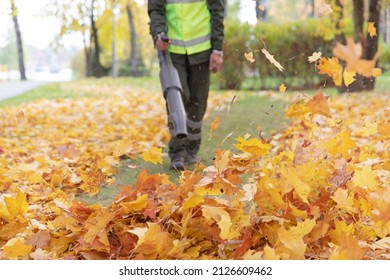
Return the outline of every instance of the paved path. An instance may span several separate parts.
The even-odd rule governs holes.
[[[45,84],[45,82],[21,81],[19,82],[0,82],[0,101],[1,101],[23,93],[41,85]]]

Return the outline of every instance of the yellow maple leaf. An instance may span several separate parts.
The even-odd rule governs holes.
[[[325,116],[330,117],[330,109],[328,103],[329,96],[327,96],[323,95],[322,91],[319,91],[313,96],[314,97],[307,102],[306,101],[306,106],[308,106],[313,114],[321,114]]]
[[[219,118],[217,115],[212,122],[211,125],[210,129],[209,140],[213,137],[212,136],[213,131],[215,131],[218,127],[220,123]]]
[[[279,71],[283,72],[284,70],[283,66],[277,61],[275,60],[274,56],[269,53],[267,49],[263,48],[262,51],[262,52],[270,62],[276,66],[279,70]]]
[[[271,145],[266,143],[262,143],[259,139],[255,138],[251,138],[247,140],[241,137],[236,138],[240,142],[234,145],[236,148],[242,151],[247,152],[253,155],[258,156],[262,156],[268,154],[269,154],[269,152],[272,147]]]
[[[148,194],[144,194],[140,196],[135,200],[133,201],[121,202],[120,205],[123,212],[121,213],[124,215],[126,215],[130,213],[143,210],[147,205],[148,201]]]
[[[344,189],[338,188],[340,189],[337,189],[332,197],[332,198],[337,204],[339,208],[350,212],[356,213],[357,211],[356,207],[354,204],[354,200],[352,196],[348,195],[348,191]]]
[[[283,93],[286,92],[287,87],[282,83],[279,87],[279,92]]]
[[[172,250],[173,245],[173,241],[169,233],[162,230],[160,224],[151,223],[147,223],[148,229],[142,235],[139,239],[136,247],[133,252],[140,254],[143,258],[151,260],[156,260],[157,256],[163,260],[167,254]]]
[[[250,52],[245,52],[244,55],[247,60],[252,63],[256,61],[255,60],[253,52],[252,51]]]
[[[377,60],[379,56],[378,51],[371,60],[363,59],[361,58],[363,53],[363,46],[359,43],[355,43],[352,38],[347,38],[347,44],[345,45],[337,43],[333,50],[333,54],[338,58],[345,61],[346,65],[345,70],[351,72],[355,72],[362,75],[366,77],[371,77],[374,75],[379,75],[377,68],[375,68]]]
[[[220,229],[220,237],[225,240],[228,239],[232,239],[236,238],[240,236],[240,233],[231,229],[232,227],[232,223],[231,218],[228,212],[221,207],[217,207],[204,205],[202,208],[202,214],[206,219],[210,220],[210,219],[215,221]]]
[[[290,250],[290,259],[305,259],[304,253],[305,253],[307,245],[303,240],[303,237],[311,232],[314,227],[316,223],[314,219],[307,219],[296,224],[298,225],[288,228],[290,229],[285,229],[283,226],[277,231],[278,237],[280,241],[284,246]]]
[[[313,54],[312,55],[308,57],[308,61],[311,63],[315,62],[321,58],[322,54],[322,52],[313,52]]]
[[[370,189],[370,190],[374,190],[378,185],[377,173],[372,170],[371,166],[364,166],[360,169],[355,170],[354,177],[353,175],[352,182],[353,182],[355,186],[357,186]]]
[[[155,164],[160,163],[161,165],[162,161],[162,148],[152,147],[147,151],[141,154],[145,162],[151,162]]]
[[[108,250],[109,244],[107,229],[107,225],[111,222],[115,215],[114,213],[110,213],[109,210],[103,208],[98,210],[95,214],[89,217],[85,224],[85,228],[87,231],[84,236],[84,240],[89,243],[93,243],[96,238],[97,238],[99,242],[106,246]]]
[[[298,101],[300,102],[294,103],[289,105],[285,113],[286,117],[290,118],[295,117],[299,117],[305,115],[310,112],[310,109],[303,100]]]
[[[32,245],[25,244],[24,239],[20,237],[15,237],[7,242],[2,248],[5,256],[10,259],[16,259],[20,257],[24,257],[28,255],[31,251],[33,247]]]
[[[350,159],[351,155],[350,151],[355,148],[356,148],[356,144],[351,138],[349,133],[347,132],[341,132],[331,139],[330,139],[324,143],[324,147],[327,149],[330,154],[334,156],[338,154],[340,154],[346,159]]]
[[[18,189],[16,198],[10,197],[5,197],[4,200],[5,203],[8,211],[11,216],[11,217],[15,217],[19,215],[23,215],[27,213],[28,209],[28,204],[26,199],[26,195],[19,189]]]
[[[287,183],[291,185],[294,189],[298,196],[301,198],[303,202],[308,203],[308,196],[311,190],[311,187],[300,178],[300,176],[299,171],[295,168],[291,166],[282,166],[281,170],[281,174],[285,177]]]
[[[266,244],[263,249],[264,251],[264,258],[267,260],[280,260],[280,256],[276,254],[275,249],[271,247]]]
[[[337,86],[341,86],[342,82],[342,78],[343,68],[340,64],[339,61],[336,57],[331,57],[333,58],[320,58],[317,68],[319,69],[319,74],[326,74],[333,79],[334,84]]]
[[[374,27],[375,23],[376,22],[368,22],[368,25],[367,30],[371,38],[374,38],[372,37],[377,36],[377,31],[375,25]]]
[[[351,84],[356,80],[355,78],[356,72],[352,72],[348,71],[345,70],[343,73],[343,77],[344,83],[347,87]]]

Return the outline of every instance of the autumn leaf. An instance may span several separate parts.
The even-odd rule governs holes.
[[[333,12],[333,9],[332,9],[330,4],[326,4],[325,2],[322,2],[318,9],[318,12],[320,16],[327,16]]]
[[[313,54],[312,55],[308,57],[308,61],[311,63],[318,61],[321,57],[322,56],[322,52],[313,52]]]
[[[212,136],[213,131],[215,131],[218,127],[220,123],[219,118],[217,115],[212,122],[210,127],[209,140],[213,137]]]
[[[378,183],[376,172],[373,171],[370,166],[364,166],[360,169],[357,169],[354,174],[352,181],[353,182],[355,186],[366,188],[373,190],[377,187],[379,182]]]
[[[231,217],[230,217],[229,213],[222,208],[221,207],[203,206],[202,209],[202,214],[206,219],[213,220],[217,223],[220,229],[220,237],[223,239],[234,239],[238,237],[239,234],[240,233],[231,229],[232,225]]]
[[[283,93],[286,92],[287,87],[282,83],[279,87],[279,92]]]
[[[3,251],[5,256],[10,259],[15,259],[22,258],[28,255],[31,251],[33,247],[32,245],[26,244],[25,243],[24,239],[20,237],[15,237],[15,238],[8,240],[8,241],[2,248]]]
[[[372,37],[377,36],[376,26],[375,28],[374,24],[375,26],[375,22],[368,22],[368,25],[367,30],[371,38],[374,38]]]
[[[255,61],[254,55],[252,51],[250,52],[246,52],[244,53],[245,57],[249,62],[254,63]]]
[[[23,215],[27,213],[29,205],[28,204],[26,199],[26,195],[19,189],[18,188],[16,198],[10,197],[4,197],[4,201],[8,211],[9,215],[13,218],[19,215]]]
[[[265,5],[263,4],[261,4],[258,6],[259,10],[264,11],[265,11]]]
[[[345,70],[343,73],[343,77],[344,83],[347,87],[355,81],[356,72],[350,72]]]
[[[162,148],[152,147],[147,151],[143,153],[142,154],[142,158],[147,162],[151,162],[155,164],[159,163],[160,165],[162,162],[162,155],[161,157],[162,152]]]
[[[280,241],[288,250],[289,248],[289,253],[292,259],[305,259],[304,253],[305,253],[307,245],[303,240],[303,237],[311,232],[314,227],[316,223],[314,219],[307,219],[301,222],[298,222],[296,226],[291,227],[288,229],[282,226],[277,233]]]
[[[377,52],[374,56],[373,59],[369,60],[361,58],[363,53],[363,49],[361,43],[354,43],[353,38],[347,38],[347,44],[345,45],[337,43],[333,50],[333,54],[337,57],[345,61],[347,65],[346,66],[345,70],[351,72],[355,72],[362,75],[366,77],[371,77],[379,74],[377,68],[375,68],[377,59],[378,59],[379,55]]]
[[[262,51],[262,52],[270,62],[276,66],[279,70],[279,71],[283,72],[284,70],[283,66],[277,61],[275,60],[274,56],[269,53],[267,49],[263,48]]]
[[[250,153],[256,156],[262,156],[268,154],[272,146],[270,144],[262,143],[259,139],[255,138],[251,138],[247,140],[241,137],[238,137],[237,139],[239,143],[233,145],[237,148],[242,151]]]
[[[322,92],[323,91],[318,91],[313,97],[313,98],[306,103],[306,106],[308,106],[313,114],[320,114],[325,116],[330,117],[330,109],[328,103],[329,96],[324,96]]]
[[[348,211],[355,213],[357,212],[356,206],[354,205],[354,201],[353,197],[349,195],[347,190],[338,188],[340,189],[337,189],[332,197],[332,198],[337,204],[339,208],[343,210]]]
[[[345,132],[341,132],[331,139],[330,139],[324,144],[325,148],[327,148],[328,152],[333,155],[341,154],[345,159],[349,159],[352,155],[351,150],[355,148],[356,148],[356,144],[351,138],[349,133]]]
[[[326,74],[333,79],[333,81],[336,86],[340,86],[342,83],[342,77],[343,69],[339,62],[339,60],[335,57],[331,57],[333,58],[320,58],[317,68],[319,69],[319,74]]]

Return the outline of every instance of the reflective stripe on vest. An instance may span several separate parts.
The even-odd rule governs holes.
[[[211,48],[211,43],[210,39],[211,35],[211,17],[206,0],[166,0],[166,6],[165,6],[167,18],[168,34],[171,40],[169,51],[173,53],[186,54],[192,54],[207,50]]]

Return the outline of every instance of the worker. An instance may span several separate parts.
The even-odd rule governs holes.
[[[224,16],[224,0],[148,0],[148,12],[150,19],[150,30],[156,47],[161,50],[169,52],[174,66],[178,72],[183,91],[182,97],[187,116],[187,125],[188,137],[181,139],[171,134],[171,138],[169,142],[170,170],[184,170],[186,165],[199,162],[197,155],[200,148],[201,141],[202,121],[207,108],[207,102],[210,84],[210,71],[215,73],[220,70],[223,62]],[[168,43],[161,39],[161,34],[166,34],[169,39]],[[172,132],[172,121],[170,121],[168,111],[168,126]]]

